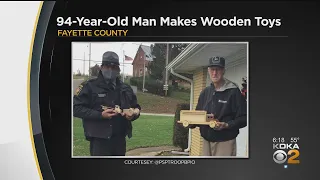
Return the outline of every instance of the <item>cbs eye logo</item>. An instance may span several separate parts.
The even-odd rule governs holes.
[[[295,149],[291,149],[293,150],[289,150],[287,154],[286,152],[282,150],[278,150],[274,152],[273,157],[274,162],[279,163],[277,164],[282,164],[286,162],[286,160],[288,164],[299,164],[300,162],[301,161],[296,159],[298,158],[300,154],[299,150]]]

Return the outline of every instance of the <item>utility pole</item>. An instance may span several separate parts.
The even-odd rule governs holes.
[[[165,84],[164,88],[165,92],[165,96],[167,96],[168,88],[168,70],[169,69],[165,68]],[[166,66],[168,65],[169,57],[170,48],[170,44],[168,42],[167,46],[166,61],[165,67]]]
[[[122,43],[121,46],[122,60],[122,68],[123,66],[122,75],[123,73],[122,78],[123,83],[124,81],[124,75],[125,77],[124,71],[125,73],[124,66],[125,68],[124,64],[125,56],[124,48],[122,47],[124,47],[124,43]]]
[[[144,72],[143,77],[143,93],[145,90],[145,60],[146,62],[145,58],[144,56],[144,58],[143,61],[144,59],[143,72]]]
[[[91,55],[91,43],[89,43],[89,78],[91,76],[90,73],[90,69],[91,65],[90,67]]]

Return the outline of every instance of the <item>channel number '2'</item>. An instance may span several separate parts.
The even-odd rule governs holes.
[[[274,152],[273,158],[276,163],[281,164],[285,163],[287,161],[288,164],[299,164],[300,162],[301,161],[296,159],[298,158],[300,154],[299,150],[295,149],[291,149],[293,150],[289,150],[287,154],[286,152],[282,150],[278,150]],[[287,157],[290,156],[289,158]],[[288,162],[287,160],[288,158]]]
[[[300,151],[297,149],[292,149],[287,152],[289,153],[287,153],[283,150],[278,150],[274,152],[273,157],[274,161],[279,164],[281,164],[285,163],[288,158],[287,164],[299,164],[300,162],[301,161],[296,159],[300,156]],[[298,138],[291,138],[291,143],[296,143],[298,139]],[[289,158],[287,157],[290,156]]]

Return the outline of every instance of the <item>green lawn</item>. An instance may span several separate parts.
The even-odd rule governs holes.
[[[173,127],[173,123],[174,119],[173,117],[159,116],[151,116],[141,115],[140,118],[133,122],[133,136],[131,139],[127,139],[127,150],[133,149],[139,147],[161,146],[164,145],[172,145]],[[79,118],[74,118],[73,129],[73,156],[89,156],[89,142],[85,140],[82,126],[82,122]]]
[[[190,101],[190,92],[173,91],[171,95],[172,98],[178,99],[188,102]]]
[[[73,75],[73,79],[87,79],[89,77],[87,76],[77,76]]]
[[[156,95],[149,93],[143,93],[140,91],[138,91],[137,94],[137,99],[142,109],[142,113],[158,113],[175,114],[177,104],[184,103],[189,103],[189,101],[171,97],[164,97]]]

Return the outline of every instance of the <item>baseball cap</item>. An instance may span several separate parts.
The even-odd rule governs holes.
[[[215,56],[210,58],[209,59],[209,63],[208,67],[214,66],[218,66],[224,68],[225,66],[225,59],[223,57]]]

